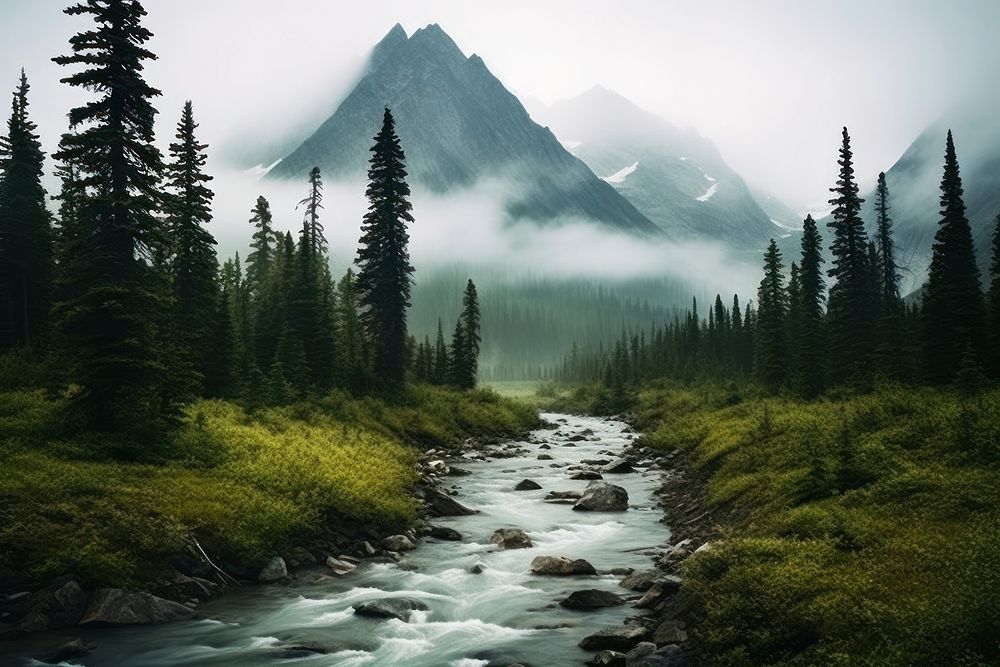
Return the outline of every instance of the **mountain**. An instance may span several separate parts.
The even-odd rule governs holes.
[[[967,214],[971,224],[984,287],[986,283],[995,218],[1000,211],[1000,150],[996,139],[1000,136],[1000,120],[992,112],[993,106],[969,104],[961,111],[948,112],[919,135],[896,162],[885,172],[890,194],[891,209],[898,260],[904,270],[902,290],[904,294],[918,288],[925,280],[930,261],[933,241],[939,222],[939,186],[943,168],[947,129],[952,129],[962,177]],[[862,215],[871,231],[875,227],[874,193],[867,193]]]
[[[505,187],[504,206],[509,219],[529,219],[543,224],[581,218],[632,232],[659,234],[658,228],[606,182],[597,178],[583,162],[567,152],[550,131],[533,122],[521,103],[493,75],[478,55],[466,57],[452,39],[435,23],[408,35],[398,23],[374,48],[360,81],[325,122],[307,139],[267,173],[270,178],[303,179],[313,166],[319,166],[328,179],[358,179],[366,173],[371,142],[379,127],[384,106],[393,110],[413,185],[440,193],[467,188],[479,182],[497,180]]]
[[[715,145],[693,130],[681,130],[663,119],[640,108],[616,92],[597,86],[576,98],[557,102],[540,113],[567,148],[674,239],[722,241],[736,250],[761,250],[770,238],[788,232],[776,226],[758,204],[742,178],[727,165]]]

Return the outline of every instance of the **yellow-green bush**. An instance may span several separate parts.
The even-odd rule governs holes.
[[[418,450],[410,445],[449,446],[467,437],[511,435],[535,425],[537,414],[487,391],[462,393],[437,388],[415,387],[388,401],[334,394],[323,400],[248,413],[238,406],[224,401],[202,401],[192,405],[166,445],[158,445],[158,463],[125,463],[104,455],[101,436],[58,437],[60,402],[38,391],[4,392],[0,406],[0,570],[42,575],[75,572],[89,581],[116,584],[137,584],[161,574],[170,554],[180,551],[191,536],[198,537],[218,555],[246,562],[261,561],[299,536],[307,535],[329,521],[361,522],[385,529],[397,529],[415,519],[415,502],[411,494]]]
[[[709,502],[730,517],[725,540],[688,562],[686,574],[697,603],[692,614],[692,634],[710,665],[980,665],[1000,662],[1000,466],[997,439],[1000,434],[1000,390],[970,400],[943,389],[885,387],[865,395],[842,394],[808,402],[784,397],[765,397],[747,389],[737,404],[727,398],[732,388],[705,385],[694,387],[656,387],[639,392],[636,411],[649,446],[684,450],[696,473],[706,477]]]

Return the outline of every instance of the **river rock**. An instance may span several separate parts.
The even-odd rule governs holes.
[[[461,541],[463,538],[462,534],[458,531],[449,527],[433,525],[428,529],[427,534],[432,538],[449,541]]]
[[[524,479],[515,486],[514,491],[537,490],[543,488],[538,483],[532,480],[528,479]]]
[[[539,446],[539,449],[549,450],[552,447],[548,444],[543,444]]]
[[[77,582],[71,578],[60,578],[51,584],[31,595],[28,599],[28,609],[19,624],[19,630],[26,632],[33,632],[50,629],[55,629],[75,625],[85,612],[87,605],[87,596]]]
[[[631,667],[641,661],[645,658],[654,654],[657,649],[657,645],[652,642],[644,641],[633,647],[626,655],[626,666]]]
[[[623,511],[628,509],[628,492],[622,487],[599,481],[593,481],[587,487],[572,509],[579,511]]]
[[[384,549],[397,552],[414,550],[417,546],[406,535],[392,535],[382,540],[381,544]]]
[[[606,627],[584,638],[578,645],[585,650],[595,651],[605,649],[626,652],[645,639],[648,634],[646,628],[640,625],[623,625]]]
[[[679,644],[687,640],[687,636],[682,622],[674,620],[663,620],[656,628],[653,634],[653,641],[658,645]]]
[[[549,454],[543,453],[537,455],[537,460],[553,460],[553,457]]]
[[[377,618],[395,618],[407,623],[413,610],[426,610],[427,606],[421,601],[408,598],[384,598],[358,603],[353,605],[355,615]]]
[[[146,624],[167,622],[191,617],[194,612],[187,606],[146,593],[119,589],[104,588],[95,592],[85,613],[79,624],[83,626],[109,626]]]
[[[434,516],[462,516],[475,514],[479,511],[469,508],[459,503],[446,494],[436,489],[431,488],[426,491],[425,500],[428,511]]]
[[[339,576],[343,576],[351,573],[355,571],[357,567],[354,563],[352,563],[330,556],[325,561],[326,566],[335,574]]]
[[[598,589],[584,589],[572,592],[570,595],[559,602],[560,606],[571,609],[594,609],[619,605],[626,601],[618,595],[612,592]]]
[[[617,651],[607,650],[601,650],[593,658],[585,664],[595,667],[626,667],[626,654]]]
[[[471,471],[461,468],[453,466],[450,466],[447,474],[450,476],[466,476],[471,475]]]
[[[665,595],[663,584],[658,582],[652,585],[645,593],[641,599],[634,603],[634,607],[642,609],[654,607]]]
[[[485,571],[486,567],[483,563],[477,563],[470,567],[469,572],[472,574],[481,574]]]
[[[279,557],[275,557],[270,560],[260,572],[257,578],[261,583],[270,583],[282,580],[287,579],[288,575],[287,567],[283,558]]]
[[[500,528],[493,533],[491,537],[491,542],[498,545],[502,549],[514,549],[529,548],[533,546],[529,537],[523,530],[516,528]]]
[[[537,575],[570,576],[575,575],[597,575],[596,569],[588,561],[581,559],[573,559],[563,556],[537,556],[532,561],[530,567],[530,573]]]
[[[603,472],[610,474],[620,474],[631,473],[635,471],[632,463],[624,459],[616,459],[603,468]]]
[[[604,478],[601,473],[593,470],[582,470],[573,474],[569,479],[578,480],[600,480]]]
[[[591,466],[603,466],[609,464],[611,460],[605,459],[584,459],[580,461],[581,464]]]
[[[290,548],[283,556],[288,568],[298,568],[303,566],[316,564],[318,559],[307,549],[300,546]]]
[[[554,491],[548,493],[544,498],[545,502],[560,504],[573,504],[579,500],[582,494],[577,491]]]
[[[642,592],[650,590],[655,584],[659,584],[663,593],[674,593],[680,588],[681,580],[679,577],[667,574],[657,569],[650,569],[637,572],[625,577],[620,583],[620,585],[631,590]]]
[[[570,442],[577,442],[586,441],[587,437],[581,434],[580,434],[570,436],[567,440]]]
[[[56,664],[72,660],[83,657],[88,654],[96,648],[95,644],[89,643],[80,638],[77,638],[63,644],[54,651],[37,659],[40,661],[49,664]]]

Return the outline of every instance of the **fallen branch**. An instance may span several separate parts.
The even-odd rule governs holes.
[[[191,542],[188,544],[188,548],[194,556],[204,564],[211,568],[216,574],[223,586],[240,586],[239,582],[215,564],[208,556],[196,538],[191,538]]]

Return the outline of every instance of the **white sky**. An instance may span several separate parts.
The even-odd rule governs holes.
[[[149,67],[149,83],[162,89],[160,139],[168,139],[184,99],[193,98],[203,137],[217,149],[228,142],[263,141],[318,122],[330,114],[350,83],[365,53],[397,21],[409,32],[437,21],[467,54],[479,53],[493,72],[517,95],[549,101],[576,95],[599,82],[675,123],[694,126],[718,145],[728,162],[750,182],[778,195],[799,210],[820,205],[834,179],[840,126],[850,126],[863,183],[891,165],[913,138],[947,107],[960,102],[975,85],[994,86],[1000,66],[1000,3],[988,0],[837,0],[672,1],[508,0],[487,3],[458,0],[375,0],[344,2],[312,0],[147,0],[148,26],[156,35],[150,46],[161,58]],[[51,150],[63,128],[65,110],[81,97],[57,82],[64,73],[48,59],[68,51],[67,40],[86,20],[61,15],[66,0],[0,0],[0,91],[14,88],[19,66],[26,67],[33,86],[32,111]]]

